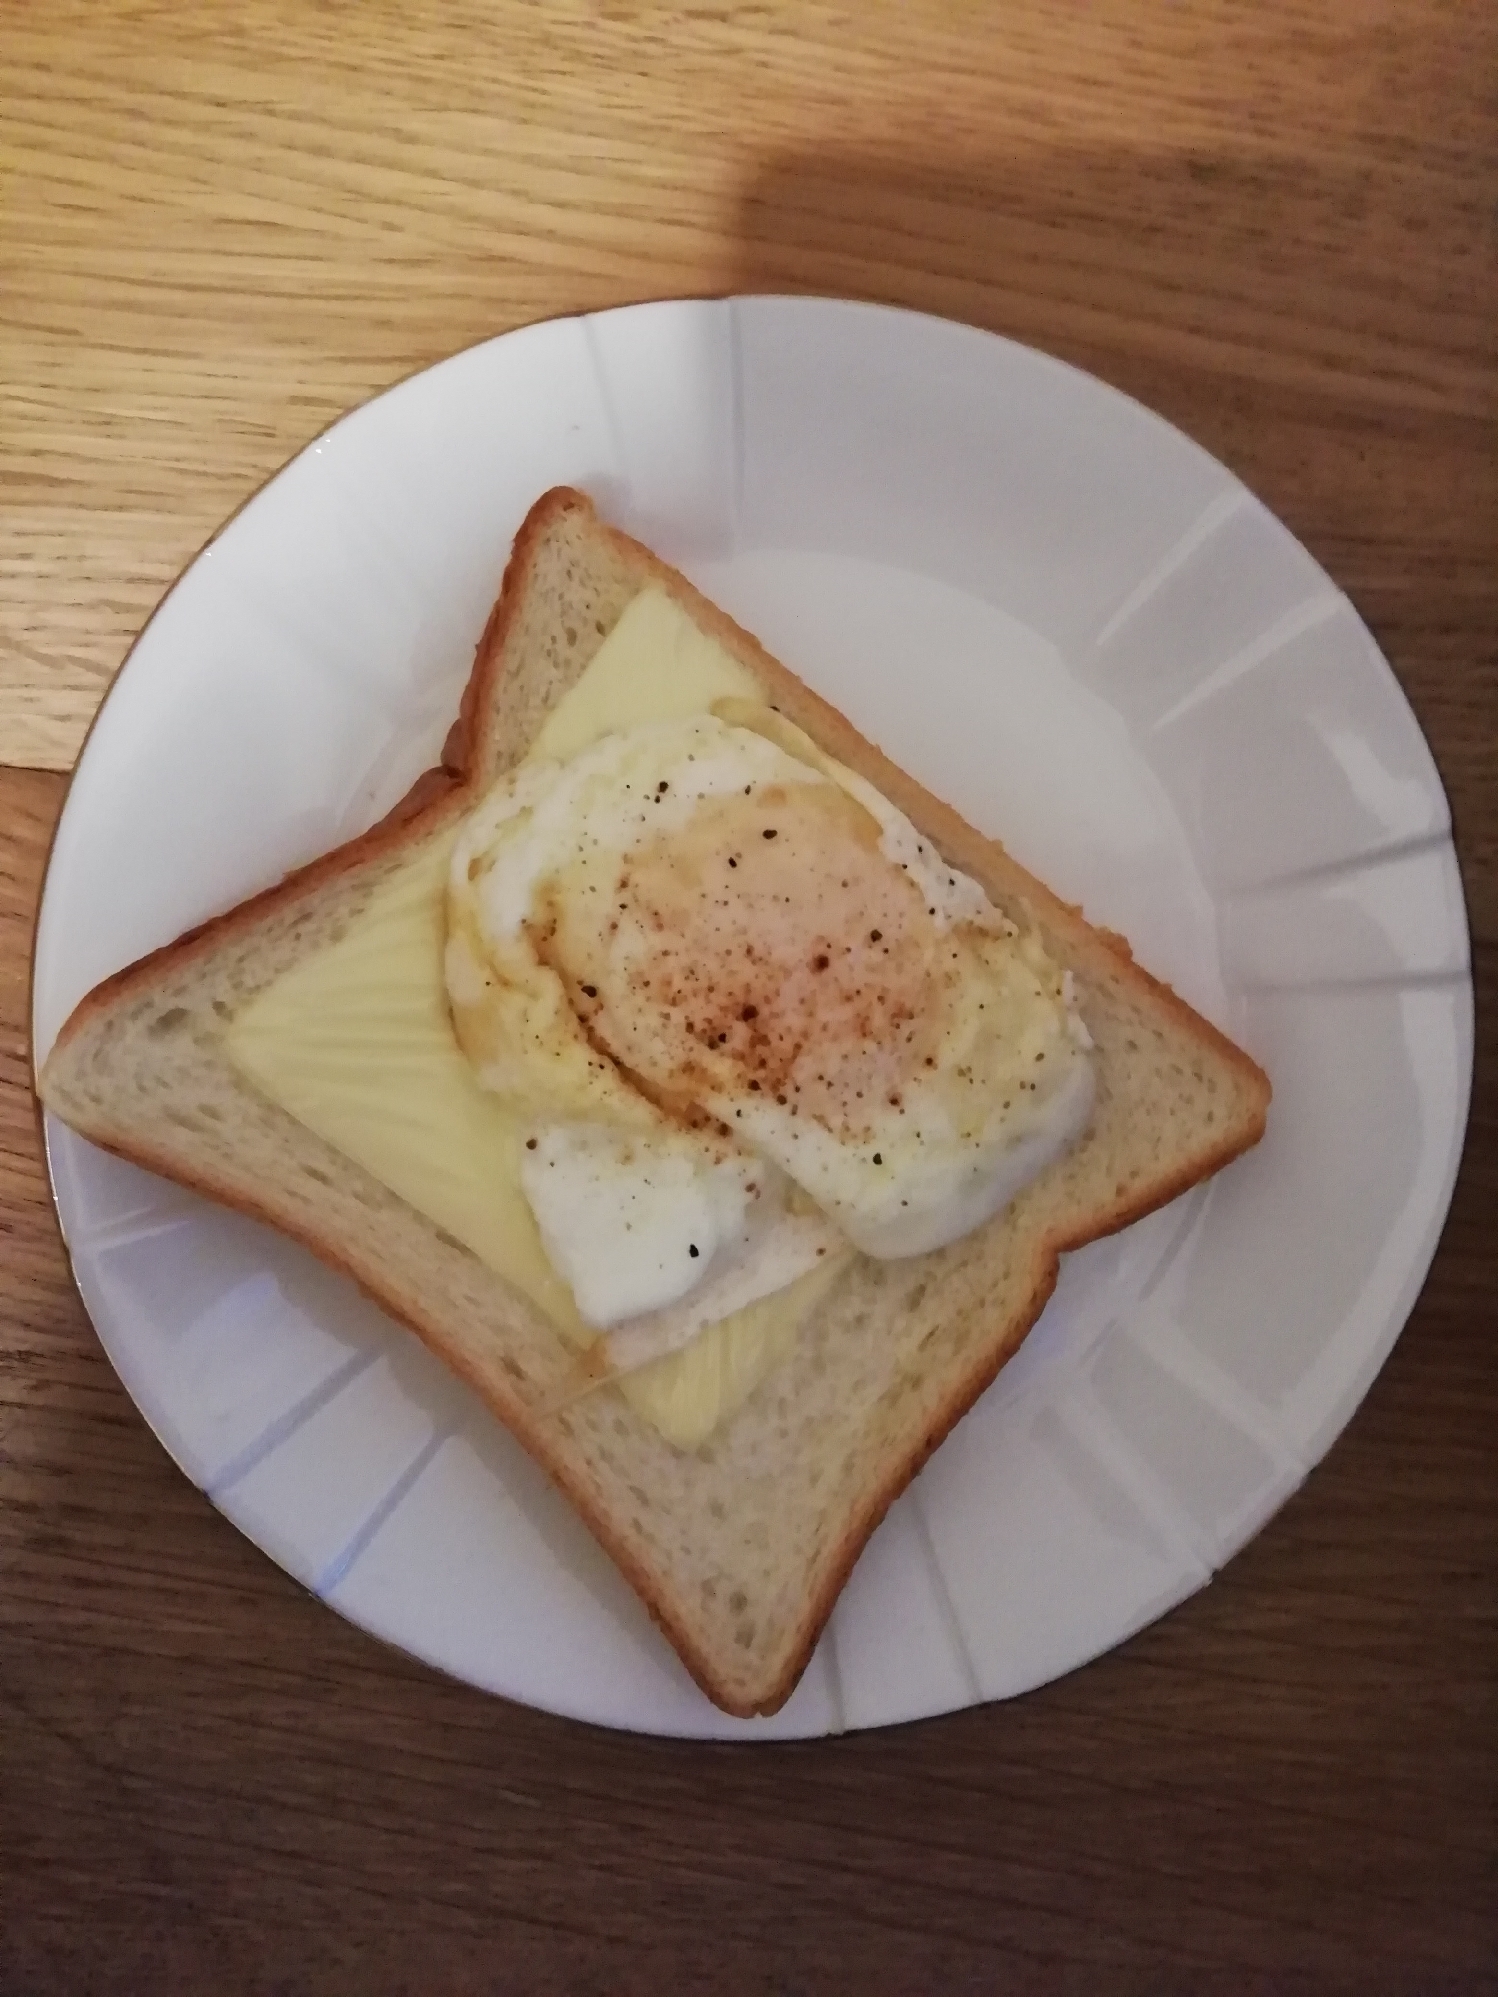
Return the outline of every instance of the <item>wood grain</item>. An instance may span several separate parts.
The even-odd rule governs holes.
[[[1498,1166],[1498,671],[1495,10],[1429,0],[1139,7],[548,4],[79,3],[0,15],[0,766],[0,805],[0,1990],[424,1990],[1473,1989],[1498,1978],[1493,1307]],[[63,777],[111,672],[160,592],[229,511],[318,429],[374,390],[471,341],[533,318],[645,296],[766,288],[846,291],[945,312],[1031,340],[1142,396],[1227,461],[1299,534],[1371,621],[1428,733],[1451,796],[1474,933],[1480,1047],[1469,1144],[1450,1224],[1416,1315],[1351,1428],[1297,1498],[1206,1592],[1111,1656],[1030,1699],[868,1738],[749,1751],[613,1738],[484,1699],[376,1646],[323,1610],[236,1535],[170,1465],[115,1380],[72,1291],[47,1200],[29,1086],[25,1012],[31,923]]]
[[[1495,39],[1477,8],[1207,6],[1142,20],[1136,4],[1089,7],[1085,31],[1036,9],[834,8],[608,6],[355,8],[255,2],[244,8],[89,4],[6,11],[0,462],[0,736],[6,761],[67,768],[108,677],[156,598],[224,516],[316,431],[375,390],[463,345],[532,318],[645,296],[759,288],[830,288],[917,304],[1004,330],[1094,367],[1182,422],[1278,504],[1285,481],[1261,447],[1265,391],[1338,435],[1320,462],[1376,449],[1387,472],[1361,534],[1397,536],[1411,504],[1399,434],[1420,419],[1467,440],[1452,457],[1470,501],[1481,477],[1481,414],[1491,415],[1491,163],[1483,73]],[[1443,505],[1442,552],[1472,552],[1477,509]]]

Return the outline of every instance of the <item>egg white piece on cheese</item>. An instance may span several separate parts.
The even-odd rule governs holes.
[[[693,1329],[673,1342],[659,1325],[651,1356],[792,1281],[839,1241],[835,1230],[819,1215],[794,1215],[786,1207],[787,1180],[770,1164],[720,1139],[669,1129],[649,1135],[600,1124],[562,1122],[542,1125],[528,1145],[521,1166],[522,1186],[552,1264],[571,1287],[580,1312],[593,1325],[608,1327],[676,1303],[691,1292]]]
[[[717,710],[608,735],[565,763],[528,762],[498,782],[471,816],[455,848],[449,883],[446,976],[456,1035],[480,1077],[530,1121],[523,1184],[549,1255],[592,1324],[611,1328],[659,1312],[679,1338],[721,1315],[789,1281],[845,1237],[873,1257],[905,1256],[943,1246],[989,1218],[1086,1126],[1094,1091],[1088,1039],[1063,974],[880,794],[767,709],[726,701]]]

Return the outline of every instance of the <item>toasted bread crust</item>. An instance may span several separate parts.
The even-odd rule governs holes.
[[[621,1537],[610,1514],[596,1503],[591,1489],[572,1474],[566,1459],[557,1452],[546,1424],[537,1420],[535,1409],[519,1394],[505,1392],[498,1379],[472,1366],[463,1350],[443,1336],[442,1326],[410,1308],[405,1298],[383,1285],[347,1255],[337,1238],[278,1208],[254,1201],[236,1186],[207,1174],[184,1176],[171,1156],[127,1137],[90,1134],[96,1147],[179,1184],[298,1243],[410,1331],[466,1384],[519,1441],[530,1456],[568,1500],[620,1570],[704,1694],[735,1717],[756,1717],[779,1710],[802,1672],[820,1633],[820,1623],[793,1675],[770,1701],[754,1704],[736,1702],[731,1685],[717,1678],[701,1655],[690,1627],[678,1618],[628,1541]]]
[[[404,797],[367,831],[302,866],[224,912],[203,921],[105,979],[82,999],[62,1026],[53,1050],[60,1049],[107,1007],[149,987],[167,964],[180,966],[208,955],[228,937],[249,932],[261,918],[301,898],[318,894],[332,882],[381,859],[397,859],[414,840],[470,808],[473,792],[482,787],[488,774],[477,759],[482,734],[477,721],[490,699],[501,666],[505,638],[520,604],[524,578],[535,551],[558,516],[579,506],[592,510],[589,500],[566,488],[554,488],[533,506],[515,537],[496,600],[475,651],[474,664],[460,698],[459,713],[444,742],[440,766],[419,775]]]
[[[752,671],[786,713],[830,752],[878,787],[956,864],[1009,902],[1021,901],[1067,942],[1069,958],[1124,978],[1237,1074],[1258,1108],[1187,1169],[1118,1198],[1071,1229],[1052,1228],[1035,1241],[1028,1292],[927,1416],[912,1443],[889,1462],[833,1545],[791,1636],[782,1669],[748,1696],[720,1666],[559,1444],[554,1423],[499,1375],[478,1369],[441,1321],[349,1258],[339,1240],[317,1226],[310,1207],[293,1215],[205,1172],[184,1173],[180,1162],[124,1130],[95,1128],[84,1133],[104,1148],[289,1234],[407,1326],[474,1390],[561,1490],[618,1566],[701,1689],[723,1710],[742,1717],[774,1713],[794,1690],[856,1559],[886,1511],[1022,1343],[1056,1287],[1060,1254],[1126,1226],[1176,1197],[1256,1142],[1263,1131],[1270,1092],[1267,1078],[1247,1055],[1133,961],[1125,940],[1092,927],[1003,851],[920,787],[722,611],[638,542],[599,521],[587,496],[557,487],[537,501],[517,534],[438,770],[428,772],[379,825],[117,973],[86,995],[64,1026],[47,1066],[103,1012],[152,988],[166,970],[178,971],[341,879],[396,863],[420,841],[465,815],[502,763],[508,746],[494,738],[493,719],[508,639],[523,609],[536,552],[567,515],[582,519],[640,579],[663,589]]]

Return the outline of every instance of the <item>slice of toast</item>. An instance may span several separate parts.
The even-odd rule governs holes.
[[[773,1713],[792,1691],[854,1561],[887,1507],[1023,1340],[1055,1286],[1059,1253],[1117,1229],[1175,1197],[1257,1141],[1264,1128],[1270,1085],[1253,1061],[1135,964],[1121,939],[1093,926],[897,768],[742,630],[647,550],[604,524],[583,495],[561,488],[540,498],[518,533],[443,762],[382,825],[107,980],[79,1003],[47,1059],[38,1085],[45,1104],[90,1140],[282,1229],[354,1280],[464,1378],[565,1492],[641,1596],[702,1690],[731,1714]],[[228,1060],[224,1025],[250,997],[344,929],[388,875],[449,831],[499,773],[519,760],[633,598],[646,583],[661,587],[756,677],[768,699],[831,753],[870,780],[1005,911],[1037,926],[1052,957],[1070,971],[1097,1050],[1097,1100],[1089,1133],[992,1222],[945,1250],[895,1263],[856,1257],[786,1359],[699,1451],[681,1452],[608,1388],[555,1411],[575,1357],[546,1317],[467,1249],[258,1092]]]

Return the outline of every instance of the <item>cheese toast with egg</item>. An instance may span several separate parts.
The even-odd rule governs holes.
[[[1199,1183],[1260,1138],[1270,1085],[1250,1058],[1133,962],[1121,938],[1095,927],[913,781],[675,571],[601,520],[583,495],[561,488],[541,497],[519,531],[442,760],[387,821],[116,975],[80,1002],[44,1063],[38,1089],[46,1106],[95,1143],[279,1228],[351,1278],[462,1377],[550,1475],[622,1570],[704,1693],[733,1715],[774,1713],[794,1688],[850,1569],[885,1510],[1024,1339],[1054,1287],[1060,1254],[1122,1227]],[[533,751],[572,753],[555,732],[588,685],[591,733],[622,719],[758,702],[798,741],[888,799],[947,865],[979,884],[1010,929],[1037,937],[1084,1020],[1095,1082],[1086,1129],[994,1215],[944,1246],[890,1260],[847,1249],[639,1371],[580,1392],[579,1357],[589,1338],[516,1193],[521,1141],[463,1065],[443,984],[445,896],[456,841],[493,785]],[[590,682],[626,612],[648,594],[697,661],[648,691],[632,663]]]

